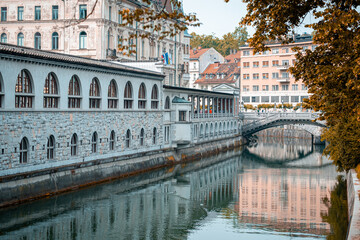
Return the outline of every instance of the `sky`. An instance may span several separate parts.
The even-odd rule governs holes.
[[[227,3],[224,2],[224,0],[183,0],[183,8],[186,13],[196,13],[197,16],[202,24],[200,27],[190,27],[188,31],[189,33],[194,32],[201,35],[202,34],[210,35],[214,33],[214,35],[220,38],[227,33],[233,32],[235,28],[241,20],[246,14],[246,4],[239,0],[231,0]],[[296,32],[300,34],[306,32],[311,34],[311,29],[307,29],[303,27],[296,28]],[[303,26],[304,25],[313,21],[314,21],[314,17],[310,16],[306,16]],[[250,36],[255,32],[255,29],[251,27],[247,27],[247,30]]]

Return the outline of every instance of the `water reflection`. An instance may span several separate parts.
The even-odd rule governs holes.
[[[0,210],[0,239],[209,239],[240,239],[267,239],[324,238],[329,232],[329,225],[320,218],[327,214],[327,208],[321,198],[329,197],[330,190],[335,183],[336,173],[334,167],[323,161],[318,161],[321,152],[304,144],[297,143],[291,147],[293,154],[284,153],[276,157],[276,152],[282,153],[285,147],[278,142],[274,143],[259,142],[257,146],[244,151],[242,155],[235,151],[190,164],[179,165],[174,168],[160,170],[107,184],[9,209]]]

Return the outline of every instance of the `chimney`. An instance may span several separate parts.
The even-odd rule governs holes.
[[[214,62],[214,68],[218,68],[220,64],[220,62],[218,61],[216,62]]]

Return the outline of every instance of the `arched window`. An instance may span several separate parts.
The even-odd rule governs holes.
[[[92,136],[91,145],[91,149],[92,153],[96,153],[97,151],[97,145],[98,137],[97,132],[94,132]]]
[[[70,147],[71,147],[71,156],[76,156],[78,153],[78,138],[76,134],[75,133],[72,135]]]
[[[111,81],[108,88],[108,108],[111,109],[116,109],[118,104],[117,91],[117,86],[115,80],[111,80]]]
[[[75,75],[73,75],[69,83],[68,94],[68,108],[80,108],[81,103],[80,82],[77,76]]]
[[[124,94],[124,108],[127,109],[131,109],[132,107],[132,86],[130,82],[127,82],[125,87]]]
[[[3,33],[1,35],[1,42],[3,43],[7,43],[7,34]]]
[[[214,136],[217,136],[218,134],[218,127],[217,123],[215,123],[214,134]]]
[[[157,85],[154,85],[152,89],[151,98],[151,108],[154,109],[158,109],[158,90]]]
[[[37,49],[41,49],[41,34],[38,32],[36,32],[34,36],[34,48]]]
[[[204,128],[202,123],[200,126],[200,138],[201,138],[205,137],[203,136],[204,134]]]
[[[91,84],[90,83],[89,101],[89,108],[100,108],[100,100],[101,102],[99,82],[97,78],[93,78]]]
[[[22,138],[22,139],[20,143],[20,155],[19,162],[22,163],[27,163],[28,161],[29,142],[28,141],[26,137]]]
[[[145,109],[146,107],[146,88],[144,83],[141,83],[140,88],[139,86],[138,101],[138,108],[141,109]]]
[[[126,147],[127,148],[131,147],[130,146],[131,137],[131,133],[129,129],[128,129],[126,133],[125,139]]]
[[[56,76],[54,73],[49,73],[46,79],[45,78],[45,83],[43,91],[44,95],[43,107],[46,108],[58,108],[58,99],[59,101],[58,86]]]
[[[82,31],[79,36],[79,49],[86,49],[87,47],[87,33],[83,31]]]
[[[226,134],[226,123],[224,121],[223,126],[223,134]]]
[[[157,138],[157,129],[155,126],[153,129],[153,144],[156,144]]]
[[[110,136],[110,141],[109,139],[110,146],[110,150],[114,150],[115,148],[115,143],[116,139],[115,132],[116,131],[112,130]]]
[[[24,46],[24,34],[20,32],[17,37],[17,45],[20,46]]]
[[[56,32],[55,31],[52,35],[52,49],[54,50],[58,50],[59,48],[59,34]]]
[[[219,123],[219,136],[222,135],[222,123]]]
[[[15,89],[15,107],[18,108],[32,108],[33,97],[31,80],[29,72],[26,70],[21,70],[17,78],[17,81]]]
[[[165,102],[165,109],[170,109],[170,100],[169,96],[167,96]]]
[[[144,141],[145,133],[144,129],[142,128],[140,132],[140,146],[143,146],[144,145]]]
[[[208,123],[206,123],[205,126],[205,138],[209,137],[208,136],[209,130]]]
[[[50,135],[49,139],[48,137],[47,148],[47,159],[54,159],[55,155],[55,139],[53,135]]]

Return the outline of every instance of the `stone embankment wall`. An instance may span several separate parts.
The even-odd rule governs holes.
[[[312,139],[312,137],[310,133],[304,130],[299,129],[291,126],[284,126],[286,127],[281,127],[266,129],[260,132],[256,133],[256,135],[266,137],[278,137],[295,138],[299,138]]]
[[[116,158],[104,158],[82,163],[77,163],[44,169],[25,173],[21,173],[0,177],[0,207],[8,206],[69,191],[108,181],[115,179],[129,176],[163,167],[170,166],[190,161],[198,160],[205,157],[215,155],[243,145],[245,142],[242,137],[238,136],[233,138],[225,138],[221,140],[211,141],[187,148],[179,149],[167,149],[160,151],[151,151],[143,153],[136,153],[123,156]]]
[[[360,239],[360,186],[360,182],[357,176],[356,170],[352,170],[347,173],[347,191],[348,211],[349,221],[348,234],[347,239],[350,240],[356,240]]]

